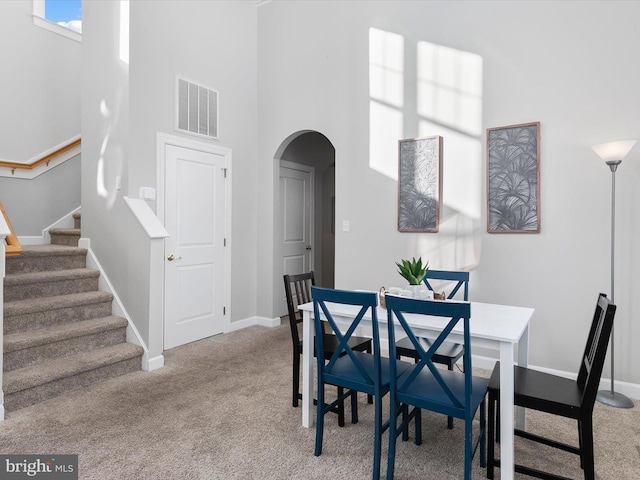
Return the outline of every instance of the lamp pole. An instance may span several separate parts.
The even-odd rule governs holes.
[[[605,390],[600,390],[597,395],[597,400],[604,404],[614,407],[621,408],[631,408],[635,405],[628,397],[614,390],[614,332],[612,327],[610,342],[611,387],[609,391]],[[610,280],[611,284],[611,302],[615,303],[615,205],[615,176],[617,168],[623,160],[609,160],[605,162],[609,167],[612,174],[612,189],[611,212],[611,258],[610,262],[611,276]]]

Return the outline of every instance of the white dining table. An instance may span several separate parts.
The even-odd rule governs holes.
[[[472,346],[498,351],[501,365],[514,365],[514,360],[521,366],[528,366],[529,328],[534,312],[534,308],[471,302],[470,333]],[[500,371],[500,445],[501,479],[512,480],[514,475],[514,369],[502,367]],[[302,407],[302,425],[308,428],[313,425],[313,370],[314,364],[313,345],[315,330],[313,319],[313,303],[309,302],[298,307],[303,312]],[[445,326],[448,319],[408,314],[404,316],[417,336],[435,339]],[[357,313],[360,307],[336,304],[328,304],[331,313],[338,326],[347,328]],[[387,339],[387,310],[378,306],[377,313],[381,336]],[[358,335],[371,336],[371,315],[369,312],[362,320]],[[524,408],[516,408],[515,426],[521,429],[525,428]],[[458,325],[451,333],[449,340],[463,343],[462,325]],[[381,338],[382,347],[386,346]]]

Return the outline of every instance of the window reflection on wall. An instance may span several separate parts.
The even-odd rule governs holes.
[[[482,149],[481,138],[483,130],[482,115],[482,57],[475,54],[420,40],[417,45],[416,55],[417,87],[417,110],[419,121],[418,131],[420,136],[440,135],[444,137],[444,170],[446,178],[443,190],[443,202],[446,207],[476,221],[481,217],[483,175],[482,170]]]
[[[369,147],[369,167],[392,180],[398,179],[398,140],[416,137],[429,137],[439,135],[444,138],[443,161],[442,205],[439,234],[414,236],[409,240],[415,243],[415,249],[432,259],[435,265],[445,265],[449,268],[470,269],[477,263],[479,256],[476,232],[480,231],[483,200],[484,173],[483,168],[483,124],[482,117],[483,63],[481,55],[422,40],[410,41],[408,37],[372,27],[369,31]]]
[[[478,55],[423,41],[417,43],[417,111],[420,116],[471,135],[480,135],[482,131],[482,58]]]
[[[401,35],[377,29],[371,28],[369,32],[369,78],[370,108],[369,163],[371,168],[393,179],[397,179],[397,140],[402,138],[404,125],[403,120],[404,92],[404,39]]]

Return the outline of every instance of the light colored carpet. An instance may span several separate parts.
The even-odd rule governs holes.
[[[288,325],[272,329],[255,327],[207,339],[167,351],[165,368],[152,372],[135,372],[10,413],[0,425],[0,453],[7,454],[78,454],[80,478],[106,480],[169,479],[366,479],[371,477],[373,408],[360,396],[360,423],[339,428],[334,414],[327,417],[323,455],[313,457],[315,429],[301,428],[301,409],[290,407],[291,348]],[[423,446],[398,442],[396,479],[462,479],[463,425],[457,421],[454,430],[446,430],[446,418],[423,412]],[[603,480],[636,479],[640,470],[640,410],[637,402],[631,410],[613,409],[597,403],[594,416],[597,478]],[[582,478],[577,457],[563,453],[548,453],[545,449],[518,441],[516,459],[535,465],[553,465],[557,472],[572,478]],[[575,422],[552,419],[533,412],[527,416],[529,429],[558,436],[572,442],[577,441]],[[485,472],[474,459],[473,479],[485,478]],[[387,435],[383,439],[383,458],[386,462]]]

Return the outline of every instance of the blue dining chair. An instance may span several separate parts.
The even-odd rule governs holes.
[[[462,300],[468,301],[469,272],[463,271],[456,271],[434,270],[429,269],[423,281],[426,286],[429,290],[434,291],[433,285],[428,280],[440,280],[452,282],[456,282],[446,298],[451,300],[457,295],[461,288],[463,289]],[[462,356],[463,352],[463,348],[459,343],[449,342],[444,342],[434,354],[432,358],[434,362],[446,365],[449,370],[453,370],[455,364]],[[396,350],[397,358],[406,357],[413,358],[416,362],[420,358],[409,338],[404,338],[396,341]],[[431,340],[424,338],[419,339],[424,349],[428,349],[431,345]],[[453,428],[453,419],[450,415],[448,418],[448,428]]]
[[[471,463],[476,450],[480,445],[480,466],[485,467],[485,401],[489,379],[472,376],[469,324],[470,312],[470,303],[418,300],[387,295],[385,299],[387,307],[390,357],[395,358],[396,350],[395,336],[396,330],[404,332],[412,343],[420,358],[417,363],[409,364],[410,368],[402,372],[395,372],[396,363],[391,363],[390,382],[390,426],[387,475],[388,480],[393,478],[395,461],[396,441],[398,434],[406,429],[404,422],[397,427],[397,408],[404,408],[408,405],[462,419],[465,425],[464,440],[464,479],[471,479]],[[433,358],[435,353],[458,324],[462,324],[464,372],[446,370],[435,366]],[[442,317],[442,330],[429,348],[425,350],[407,320],[405,314],[411,314],[416,320],[421,316]],[[479,409],[480,432],[477,438],[473,439],[472,422]]]
[[[409,364],[381,357],[377,308],[377,293],[347,291],[323,288],[312,286],[311,290],[314,306],[314,323],[316,331],[322,331],[322,318],[325,318],[331,332],[337,337],[338,344],[330,358],[325,358],[324,335],[315,335],[317,366],[317,408],[315,456],[321,455],[324,429],[324,416],[339,402],[345,400],[351,391],[366,393],[374,397],[374,453],[372,479],[378,480],[380,475],[381,440],[382,434],[389,426],[389,422],[382,423],[382,398],[389,390],[390,364],[395,372],[403,373]],[[373,353],[357,351],[349,345],[349,341],[367,313],[370,314],[373,342]],[[351,322],[343,333],[337,324],[328,304],[339,304],[354,307]],[[349,389],[331,403],[325,404],[324,398],[325,384]],[[351,407],[352,423],[357,423],[358,419],[357,403],[353,401],[357,395],[353,395]],[[405,410],[398,412],[404,414],[406,424],[415,417]],[[406,428],[403,438],[407,437]]]

